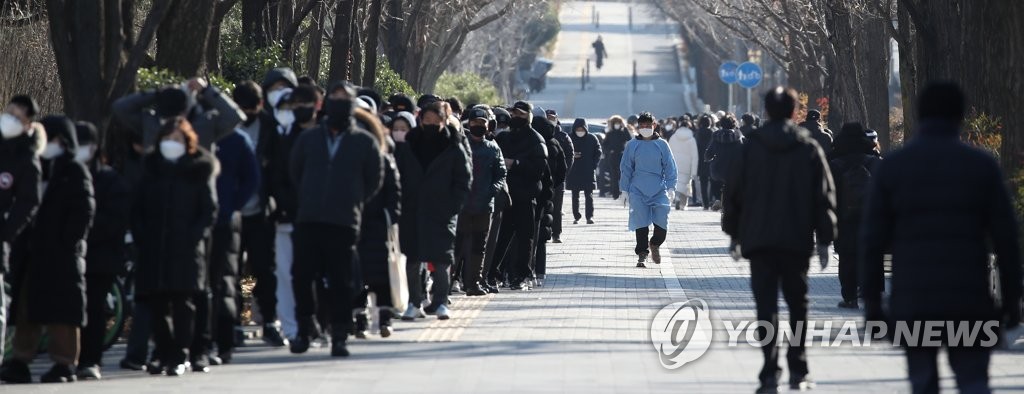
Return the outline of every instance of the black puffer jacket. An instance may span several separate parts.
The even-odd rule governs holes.
[[[33,131],[11,139],[0,139],[0,273],[6,273],[9,268],[9,262],[12,245],[34,216],[41,199],[39,185],[41,178],[41,167],[38,153],[46,143],[45,133],[34,129]]]
[[[695,142],[696,140],[699,155],[698,172],[698,177],[710,177],[710,164],[706,159],[707,150],[713,140],[714,133],[712,129],[708,128],[700,128],[695,131]]]
[[[401,218],[401,200],[402,196],[399,173],[393,156],[389,153],[385,156],[383,184],[381,190],[365,204],[363,214],[358,249],[363,282],[367,284],[379,284],[386,285],[389,281],[388,263],[389,253],[392,246],[388,234],[390,224],[398,224]],[[393,143],[389,150],[394,151]]]
[[[824,155],[805,129],[796,126],[792,121],[775,121],[767,123],[752,134],[749,142],[743,144],[740,157],[726,183],[722,223],[723,230],[742,246],[742,253],[747,258],[763,251],[787,252],[809,256],[813,253],[815,241],[820,244],[830,244],[836,237],[835,188]]]
[[[741,153],[744,137],[737,129],[720,129],[714,133],[713,140],[709,146],[704,156],[706,161],[710,162],[710,178],[724,183],[733,165]]]
[[[195,292],[206,288],[207,261],[204,242],[215,221],[217,208],[214,182],[217,164],[212,154],[200,148],[196,153],[183,156],[176,162],[166,161],[158,150],[146,156],[143,164],[145,173],[136,194],[132,218],[132,231],[134,240],[139,250],[139,263],[135,274],[136,290],[140,295],[170,292]]]
[[[580,137],[574,132],[579,126],[587,130],[587,125],[585,120],[581,119],[577,119],[573,128],[573,133],[571,136],[575,150],[574,154],[575,160],[573,167],[570,170],[566,183],[566,189],[571,190],[594,190],[596,187],[596,171],[601,158],[602,151],[597,137],[589,132]]]
[[[91,169],[96,205],[95,217],[88,237],[87,270],[91,273],[99,273],[116,275],[124,271],[126,258],[125,235],[129,225],[132,204],[130,190],[127,180],[110,167],[103,164],[94,163]]]
[[[518,129],[513,129],[508,132],[498,134],[495,139],[501,149],[506,160],[515,160],[513,164],[507,167],[507,181],[513,204],[517,201],[528,201],[537,198],[542,190],[542,176],[548,164],[547,160],[548,154],[545,142],[542,136],[530,127],[526,126]]]
[[[863,249],[862,282],[867,310],[880,310],[883,281],[883,255],[891,248],[892,270],[889,318],[897,320],[979,321],[1000,318],[1019,321],[1022,280],[1018,230],[1010,197],[997,161],[988,154],[960,142],[956,126],[933,121],[923,121],[915,138],[902,149],[890,154],[880,164],[873,178],[860,233]],[[996,254],[1003,300],[1014,300],[1003,303],[1001,311],[992,295],[988,254]]]

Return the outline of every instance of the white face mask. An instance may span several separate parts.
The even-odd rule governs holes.
[[[40,155],[44,159],[50,160],[55,158],[61,155],[65,152],[63,147],[57,141],[53,141],[48,143],[43,151]]]
[[[274,91],[267,94],[268,102],[272,108],[277,107],[278,104],[283,97],[283,96],[292,91],[292,89],[286,88],[280,89]]]
[[[295,121],[295,116],[292,110],[276,110],[274,113],[275,118],[279,124],[287,128],[291,127],[291,126]]]
[[[614,124],[614,129],[617,130],[622,130],[623,128],[624,127],[620,124],[616,124],[615,126]]]
[[[392,138],[393,138],[395,142],[405,142],[408,131],[392,131]]]
[[[14,116],[8,113],[0,114],[0,130],[4,139],[10,139],[21,135],[25,129],[24,125]]]
[[[665,128],[668,131],[672,131],[675,127],[676,126],[670,125],[666,125]]]
[[[650,138],[654,133],[654,129],[650,128],[644,128],[638,130],[639,134],[644,138]]]
[[[186,148],[184,144],[180,142],[171,140],[165,140],[160,142],[160,151],[164,158],[173,161],[175,161],[181,157],[185,154]]]
[[[86,163],[92,160],[94,153],[95,145],[88,144],[86,145],[82,145],[77,148],[75,154],[75,160],[81,163]]]
[[[575,133],[578,137],[582,137],[586,135],[588,133],[584,131],[576,131]]]

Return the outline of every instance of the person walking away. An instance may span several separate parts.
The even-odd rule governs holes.
[[[756,122],[756,116],[752,113],[745,113],[741,118],[742,125],[740,127],[740,131],[745,138],[749,138],[751,132],[757,129]]]
[[[710,210],[713,203],[711,196],[710,175],[710,164],[706,159],[707,150],[713,140],[714,131],[712,130],[713,118],[711,114],[703,114],[698,119],[698,128],[695,136],[698,149],[699,159],[698,169],[697,194],[699,199],[699,203],[705,211]]]
[[[809,110],[805,121],[800,123],[800,127],[807,129],[811,134],[812,138],[816,141],[825,153],[827,157],[831,157],[833,149],[833,133],[822,125],[821,120],[821,114],[819,110]]]
[[[411,201],[404,214],[412,216],[409,226],[413,226],[416,249],[409,257],[412,262],[426,264],[433,280],[429,305],[422,310],[425,314],[436,315],[439,320],[447,320],[451,316],[446,302],[450,289],[450,271],[455,261],[455,245],[458,214],[464,207],[471,188],[471,173],[469,152],[461,126],[451,120],[452,115],[446,102],[435,101],[425,105],[421,110],[421,121],[418,127],[409,132],[406,139],[414,161],[400,164],[400,174],[411,177],[408,188],[403,188],[403,192]],[[417,316],[423,300],[422,293],[414,294],[410,293],[410,305],[402,319]]]
[[[496,143],[485,138],[488,131],[488,122],[494,117],[487,108],[474,107],[468,112],[469,124],[469,140],[472,157],[472,184],[464,207],[458,218],[457,236],[455,247],[457,261],[461,260],[461,264],[463,268],[462,277],[467,296],[480,296],[488,294],[483,285],[484,263],[487,239],[495,199],[505,179],[506,171],[502,152]]]
[[[367,286],[355,297],[354,306],[357,310],[355,336],[364,338],[369,325],[365,310],[370,292],[374,293],[379,311],[378,317],[379,335],[387,339],[393,332],[392,322],[394,304],[405,300],[393,300],[391,294],[389,267],[390,253],[394,246],[390,236],[391,226],[399,223],[402,213],[400,176],[393,156],[395,147],[395,143],[389,135],[379,142],[385,144],[384,161],[384,176],[380,192],[367,202],[364,208],[357,251],[359,256],[363,283]],[[371,123],[367,125],[374,128],[382,127],[379,123]],[[371,134],[383,134],[384,130],[375,130]],[[397,122],[393,119],[391,127]]]
[[[838,233],[835,246],[839,256],[838,267],[842,300],[837,307],[848,309],[859,309],[858,300],[858,289],[860,256],[859,233],[870,182],[881,158],[874,154],[874,143],[870,141],[860,123],[848,123],[843,125],[834,145],[833,158],[829,163],[837,192],[837,207]]]
[[[217,194],[219,203],[217,220],[213,228],[211,252],[209,267],[210,288],[212,295],[210,322],[213,343],[202,344],[200,351],[209,351],[212,344],[216,344],[218,352],[215,363],[231,363],[234,350],[235,327],[240,325],[236,291],[240,277],[239,262],[241,211],[257,194],[260,181],[259,167],[252,142],[244,130],[239,129],[218,141],[215,154],[220,164],[220,171],[216,180]]]
[[[508,274],[509,288],[515,290],[524,290],[529,288],[525,281],[529,273],[529,263],[535,250],[535,235],[537,231],[537,201],[543,190],[543,178],[548,165],[545,141],[530,125],[530,121],[533,105],[524,101],[514,103],[511,112],[510,124],[511,130],[497,135],[496,140],[503,153],[508,174],[507,181],[512,204],[505,212],[496,246],[495,265],[492,270],[495,274],[503,272]]]
[[[562,225],[564,196],[566,187],[565,182],[554,184],[553,197],[552,223],[551,226],[553,243],[561,243]],[[549,121],[555,123],[554,133],[554,137],[558,142],[562,151],[566,153],[564,156],[565,167],[567,170],[572,168],[575,159],[572,154],[568,154],[568,152],[574,152],[573,144],[570,136],[561,129],[556,110],[551,109],[547,109],[546,114]]]
[[[38,155],[46,144],[46,135],[41,124],[33,122],[40,109],[35,100],[26,95],[15,95],[0,113],[0,218],[4,218],[0,223],[0,283],[4,283],[4,277],[9,272],[12,250],[22,233],[34,216],[40,201],[39,185],[41,181],[41,167]],[[6,338],[6,328],[11,317],[8,313],[9,296],[4,288],[0,288],[0,337]],[[0,368],[4,361],[0,360]]]
[[[608,181],[612,198],[617,200],[621,193],[619,186],[621,173],[619,164],[620,164],[626,144],[634,138],[632,131],[621,116],[615,115],[607,120],[608,130],[606,137],[603,143],[603,150],[605,157],[604,161],[607,162],[608,171],[610,179]]]
[[[942,321],[977,332],[979,325],[995,322],[999,326],[995,334],[1018,328],[1021,320],[1022,276],[1017,222],[1009,192],[997,161],[986,152],[965,145],[959,138],[966,106],[964,93],[954,83],[941,82],[928,85],[918,97],[919,126],[914,138],[879,164],[871,183],[861,231],[863,260],[861,283],[864,289],[866,321],[913,325],[926,321]],[[988,374],[992,350],[983,333],[975,343],[958,343],[947,340],[952,335],[943,329],[937,336],[945,349],[960,393],[990,393]],[[913,393],[939,393],[938,347],[902,342],[906,354],[908,378]],[[887,308],[883,308],[883,255],[892,248],[891,294]],[[990,253],[994,253],[998,270],[999,302],[992,296]]]
[[[807,131],[791,121],[797,102],[795,90],[778,87],[767,92],[764,103],[770,120],[751,135],[750,141],[743,145],[739,161],[735,163],[728,179],[724,197],[722,227],[732,240],[730,250],[735,260],[741,256],[750,259],[751,285],[755,301],[757,320],[769,322],[768,327],[758,327],[756,334],[759,340],[766,340],[762,347],[764,365],[759,374],[759,393],[777,393],[781,370],[778,366],[778,294],[780,283],[782,292],[789,308],[791,330],[797,340],[792,340],[787,353],[790,388],[804,390],[814,387],[809,375],[804,345],[808,307],[808,273],[810,257],[816,250],[823,267],[827,265],[829,253],[828,246],[835,238],[835,196],[834,187],[824,153]]]
[[[204,78],[198,77],[184,82],[179,86],[169,86],[156,91],[147,91],[129,94],[114,101],[111,108],[114,118],[130,131],[139,135],[146,149],[154,148],[158,142],[157,136],[162,125],[171,119],[180,116],[186,117],[198,135],[200,145],[209,151],[215,142],[227,134],[234,132],[235,127],[245,118],[244,114],[228,96],[217,88],[208,84]]]
[[[651,113],[645,112],[638,117],[639,135],[627,145],[620,165],[622,176],[619,188],[628,194],[626,202],[629,209],[629,230],[635,232],[636,242],[635,252],[638,257],[637,268],[644,268],[649,254],[655,264],[661,264],[660,247],[666,240],[668,227],[668,218],[671,208],[670,202],[674,200],[678,174],[675,161],[668,143],[654,131],[655,119]],[[652,224],[654,228],[653,236],[649,234]]]
[[[82,328],[77,376],[81,380],[91,380],[102,379],[101,370],[108,316],[107,307],[107,297],[118,275],[124,275],[126,259],[125,237],[130,219],[131,207],[131,193],[127,180],[105,163],[98,149],[98,132],[93,124],[86,122],[79,122],[75,124],[77,140],[79,145],[75,153],[75,160],[85,165],[91,173],[95,204],[95,214],[87,241],[85,284],[86,292],[86,325]]]
[[[608,55],[602,37],[599,35],[596,40],[591,44],[595,52],[596,64],[597,69],[600,70],[603,66],[604,59],[608,58]]]
[[[354,118],[356,89],[347,83],[335,83],[329,90],[325,106],[326,120],[322,125],[305,131],[299,136],[291,153],[289,171],[298,199],[295,214],[295,261],[292,271],[296,305],[295,315],[299,325],[299,334],[290,344],[292,353],[305,353],[318,330],[315,315],[317,303],[327,304],[331,312],[331,357],[345,357],[349,355],[346,344],[352,324],[351,307],[358,278],[352,275],[358,271],[358,258],[356,252],[364,206],[381,190],[384,174],[384,155],[379,141],[363,128],[357,126]],[[328,284],[328,299],[315,300],[315,283],[324,275]],[[297,121],[304,116],[297,115]]]
[[[696,175],[699,167],[699,155],[696,143],[689,119],[683,119],[680,127],[668,141],[673,156],[676,162],[677,176],[677,180],[675,188],[677,193],[674,203],[676,210],[682,210],[687,207],[689,198],[693,195],[692,182]]]
[[[196,329],[196,295],[206,290],[208,279],[205,241],[216,219],[217,208],[214,182],[218,164],[214,156],[199,146],[198,137],[187,119],[177,116],[163,125],[158,137],[160,148],[147,156],[144,163],[145,173],[137,192],[132,215],[132,232],[140,252],[140,256],[136,274],[136,293],[140,300],[149,304],[152,313],[154,338],[156,344],[155,357],[161,364],[146,368],[152,374],[165,373],[169,376],[179,376],[185,372]]]
[[[733,114],[726,114],[720,122],[722,128],[716,131],[705,155],[706,159],[709,163],[709,169],[712,204],[711,210],[718,212],[723,208],[721,200],[723,191],[726,185],[726,180],[731,169],[741,153],[744,138],[741,132],[736,129],[737,123]]]
[[[48,143],[40,156],[50,166],[38,212],[26,233],[28,237],[27,255],[14,259],[12,287],[13,293],[12,314],[17,328],[11,340],[13,351],[9,362],[0,376],[0,381],[11,383],[31,383],[31,375],[28,366],[36,355],[44,328],[49,338],[47,352],[55,363],[39,380],[44,383],[63,383],[76,381],[76,367],[80,350],[79,343],[80,326],[84,325],[86,304],[84,262],[85,242],[95,211],[91,176],[84,165],[74,160],[77,144],[77,137],[73,123],[67,117],[51,115],[43,118],[40,123],[47,132]]]
[[[238,128],[248,137],[258,170],[258,189],[241,208],[241,224],[239,273],[248,272],[256,279],[252,291],[262,322],[262,338],[265,343],[274,347],[288,346],[278,321],[278,279],[276,275],[275,250],[275,225],[269,218],[273,210],[268,185],[271,146],[277,134],[277,123],[272,114],[266,110],[263,89],[253,81],[244,81],[235,86],[232,97],[247,117]],[[291,83],[284,77],[273,78],[273,70],[267,87],[281,89]],[[242,334],[240,325],[235,328],[235,346],[244,345],[244,341],[238,339]],[[241,295],[240,280],[239,282],[235,293]],[[236,304],[241,305],[240,296]],[[289,301],[292,296],[287,294]]]
[[[594,224],[593,218],[594,214],[593,191],[596,187],[596,172],[602,153],[597,137],[589,133],[589,126],[585,119],[579,118],[574,121],[572,138],[574,149],[574,166],[570,169],[566,184],[568,189],[572,191],[572,207],[575,225],[584,217],[580,212],[580,203],[579,199],[581,192],[584,196],[585,208],[585,216],[587,224]]]

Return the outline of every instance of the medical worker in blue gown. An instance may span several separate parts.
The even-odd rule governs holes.
[[[629,208],[629,230],[635,232],[637,242],[635,252],[638,256],[637,267],[644,268],[649,254],[655,264],[660,264],[661,258],[659,249],[666,239],[669,215],[674,197],[677,178],[676,165],[668,143],[655,128],[656,123],[653,115],[648,112],[640,114],[638,121],[638,136],[627,144],[620,165],[621,173],[620,188],[626,197],[626,202]],[[654,234],[650,236],[650,225],[654,225]]]

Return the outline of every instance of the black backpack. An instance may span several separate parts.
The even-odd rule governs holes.
[[[839,196],[840,212],[842,216],[849,217],[858,217],[860,216],[867,198],[868,190],[872,175],[867,166],[868,158],[864,157],[855,163],[850,163],[840,176],[842,178],[839,182]]]

